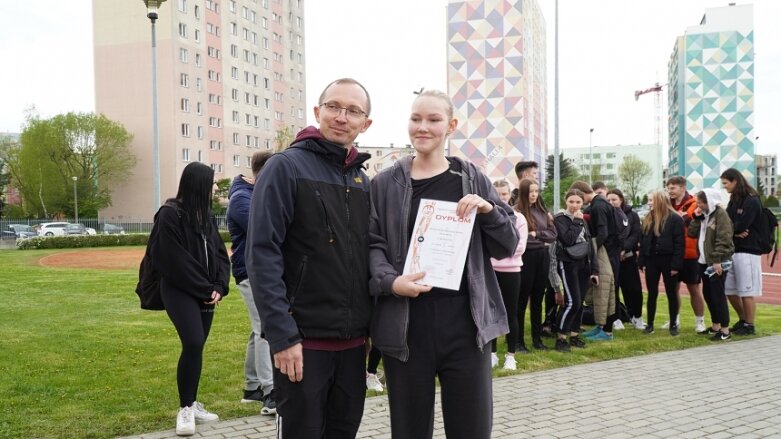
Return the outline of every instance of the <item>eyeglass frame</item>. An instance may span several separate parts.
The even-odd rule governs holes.
[[[324,108],[328,111],[332,113],[333,116],[337,117],[342,114],[343,109],[346,118],[353,118],[356,120],[360,119],[361,117],[368,118],[369,114],[361,109],[353,106],[349,107],[342,107],[332,102],[324,102],[319,105],[320,108]]]

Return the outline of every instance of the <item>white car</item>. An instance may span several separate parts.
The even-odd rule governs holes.
[[[64,236],[66,226],[70,223],[64,222],[48,222],[39,224],[34,228],[38,231],[38,236]]]

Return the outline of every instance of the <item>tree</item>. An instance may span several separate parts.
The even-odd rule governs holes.
[[[73,185],[75,176],[80,216],[97,216],[98,210],[111,205],[111,189],[126,180],[129,170],[135,165],[136,159],[129,147],[132,137],[122,125],[103,116],[90,113],[69,113],[42,120],[36,115],[29,115],[18,144],[5,149],[5,156],[13,184],[20,190],[26,212],[39,216],[48,217],[58,214],[74,215]]]
[[[280,152],[287,148],[290,145],[294,138],[294,136],[289,126],[280,126],[276,133],[274,141],[275,145],[274,152]]]
[[[574,175],[578,175],[578,172],[574,165],[572,160],[564,158],[563,154],[560,153],[559,159],[560,163],[560,173],[559,178],[562,180]],[[546,157],[545,170],[546,179],[545,180],[545,186],[546,188],[553,183],[554,173],[554,155],[551,154]]]
[[[766,207],[778,207],[779,205],[779,201],[775,196],[771,195],[766,198],[764,205]]]
[[[618,174],[623,190],[627,195],[630,200],[634,200],[638,194],[641,188],[651,175],[652,171],[651,167],[645,162],[641,160],[635,155],[630,154],[625,157],[618,170]]]
[[[212,210],[215,215],[221,215],[225,214],[226,209],[222,202],[227,202],[229,190],[231,185],[231,178],[224,178],[216,181],[215,184],[217,188],[214,192],[212,198]]]

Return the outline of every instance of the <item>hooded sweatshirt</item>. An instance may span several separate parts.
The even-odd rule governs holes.
[[[707,200],[708,211],[699,216],[693,217],[689,230],[688,236],[692,238],[698,238],[699,263],[709,265],[726,261],[732,256],[734,249],[732,237],[732,223],[727,213],[721,206],[721,194],[718,190],[707,188],[704,192]]]
[[[242,175],[237,175],[234,179],[229,190],[228,198],[229,202],[227,214],[227,224],[232,243],[231,250],[231,262],[233,275],[237,285],[247,279],[247,276],[244,253],[247,231],[250,206],[254,184],[247,182]]]

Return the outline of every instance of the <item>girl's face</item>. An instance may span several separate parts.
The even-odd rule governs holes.
[[[500,187],[495,187],[495,189],[501,201],[506,202],[504,203],[509,203],[511,196],[509,186],[498,186]]]
[[[447,113],[448,105],[443,99],[433,96],[423,96],[418,98],[413,102],[412,109],[408,125],[408,134],[413,146],[418,153],[426,154],[439,150],[444,151],[444,146],[448,136],[456,129],[457,120],[449,118]]]
[[[607,200],[612,206],[617,208],[621,208],[621,199],[615,194],[608,194],[607,196]]]
[[[736,181],[731,181],[725,178],[721,178],[721,182],[724,188],[727,192],[731,194],[734,190],[736,186]]]
[[[580,196],[574,195],[570,195],[566,200],[567,211],[572,214],[576,213],[578,211],[582,209],[583,201]]]
[[[649,195],[647,204],[649,208],[649,210],[652,210],[654,206],[653,199],[653,197],[650,197]]]
[[[531,184],[529,187],[529,201],[530,205],[531,205],[536,203],[539,196],[539,186],[536,184]]]
[[[697,205],[702,212],[704,213],[708,213],[708,204],[706,201],[702,201],[698,196],[696,199]]]

